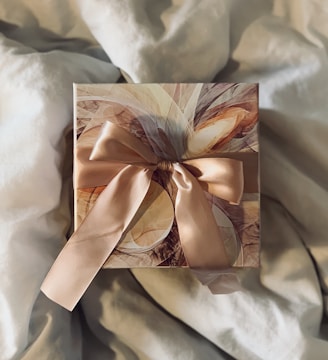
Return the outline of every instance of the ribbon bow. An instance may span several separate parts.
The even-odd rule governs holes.
[[[242,197],[244,183],[242,161],[226,158],[200,158],[177,162],[160,159],[152,150],[133,135],[116,125],[107,121],[104,125],[90,155],[90,148],[79,148],[76,155],[78,160],[76,184],[78,188],[85,187],[107,185],[84,220],[66,244],[54,263],[40,289],[51,299],[66,308],[72,310],[116,246],[137,212],[149,188],[153,172],[157,169],[169,171],[178,189],[175,205],[175,214],[181,245],[188,264],[192,269],[226,269],[230,267],[223,240],[203,190],[237,205]]]

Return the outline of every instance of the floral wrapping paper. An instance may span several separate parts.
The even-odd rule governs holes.
[[[184,160],[189,158],[218,156],[223,157],[236,153],[247,153],[258,154],[258,86],[254,84],[214,84],[75,84],[75,146],[82,144],[93,144],[96,140],[102,125],[106,121],[113,122],[136,136],[144,143],[150,146],[156,155],[166,160]],[[105,263],[104,268],[118,268],[163,266],[178,267],[187,265],[180,243],[177,227],[174,217],[174,202],[177,190],[166,171],[157,170],[154,174],[151,186],[137,214],[116,248]],[[224,237],[224,242],[232,267],[257,267],[259,263],[260,237],[259,230],[259,187],[251,192],[244,192],[240,205],[231,205],[226,201],[206,193],[210,205],[216,221]],[[75,202],[75,229],[86,216],[105,186],[90,188],[74,188]]]

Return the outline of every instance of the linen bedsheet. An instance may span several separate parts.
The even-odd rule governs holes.
[[[157,360],[224,359],[273,360],[326,359],[328,351],[327,307],[328,303],[328,248],[327,244],[328,182],[328,2],[321,0],[184,0],[78,0],[10,0],[0,0],[0,310],[0,359],[36,360],[41,359],[153,359]],[[243,291],[224,295],[213,295],[185,269],[102,270],[72,314],[50,301],[38,289],[71,230],[72,196],[72,83],[112,83],[118,81],[143,82],[258,82],[260,87],[261,205],[261,268],[240,273]]]

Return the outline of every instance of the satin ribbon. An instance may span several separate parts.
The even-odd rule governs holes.
[[[177,162],[160,159],[155,153],[138,138],[114,124],[106,122],[103,127],[90,155],[90,147],[77,147],[76,154],[78,162],[76,170],[75,187],[80,188],[107,185],[98,198],[94,206],[68,241],[54,263],[41,287],[46,296],[67,309],[72,310],[86,290],[91,282],[115,248],[137,212],[149,188],[153,173],[157,169],[169,171],[178,189],[175,204],[175,214],[181,245],[188,264],[192,269],[211,270],[222,270],[230,267],[222,236],[205,195],[204,190],[233,204],[239,204],[243,191],[243,166],[241,161],[229,158],[200,158]]]

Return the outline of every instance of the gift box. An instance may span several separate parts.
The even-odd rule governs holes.
[[[213,84],[79,84],[74,86],[75,111],[74,134],[74,220],[75,232],[62,251],[48,275],[42,290],[51,298],[68,308],[73,307],[101,267],[106,268],[163,267],[190,267],[195,270],[220,271],[230,268],[257,267],[259,263],[259,195],[258,170],[258,84]],[[60,295],[59,301],[55,289],[60,286],[60,274],[74,273],[73,278],[66,286],[71,295]]]

